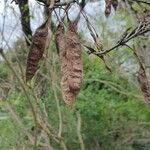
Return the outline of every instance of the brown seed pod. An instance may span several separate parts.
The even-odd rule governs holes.
[[[115,10],[117,10],[118,4],[118,0],[112,0],[112,5]]]
[[[145,100],[149,105],[150,103],[150,88],[149,81],[148,81],[146,73],[144,68],[142,64],[140,64],[140,67],[138,73],[138,77],[137,77],[140,87],[141,90],[144,96]]]
[[[81,56],[81,46],[80,41],[76,32],[76,27],[74,24],[70,23],[66,33],[65,35],[64,32],[62,29],[63,28],[58,27],[56,34],[56,39],[58,47],[60,52],[61,68],[61,85],[62,93],[64,100],[67,105],[71,105],[73,102],[73,100],[76,95],[79,91],[82,78],[82,72],[83,68]]]
[[[106,5],[105,8],[105,16],[108,17],[110,15],[111,11],[111,7],[113,7],[116,12],[118,5],[118,0],[105,0]]]
[[[66,52],[68,67],[68,83],[70,91],[71,94],[72,92],[74,96],[79,92],[80,88],[80,84],[81,84],[83,68],[82,59],[81,57],[82,53],[80,41],[78,36],[76,32],[76,26],[74,24],[70,23],[68,30],[66,34]],[[66,102],[70,103],[70,102],[69,98],[68,101],[66,98]]]
[[[47,19],[40,27],[38,27],[34,34],[31,46],[28,56],[27,60],[26,77],[26,81],[27,81],[31,80],[38,68],[38,64],[40,59],[42,58],[44,51],[44,50],[46,47],[48,39],[48,29],[49,23]]]
[[[105,0],[106,5],[105,6],[105,16],[108,17],[110,15],[111,11],[112,0]]]

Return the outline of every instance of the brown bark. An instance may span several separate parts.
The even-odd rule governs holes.
[[[32,38],[32,32],[30,24],[30,14],[28,0],[19,0],[18,3],[19,3],[19,7],[21,15],[21,21],[22,29],[25,35],[25,38],[27,46],[30,46]]]

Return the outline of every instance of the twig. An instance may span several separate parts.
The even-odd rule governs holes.
[[[5,55],[2,48],[1,50],[0,48],[0,53],[1,55],[5,61],[7,65],[12,72],[16,77],[21,86],[28,101],[30,105],[33,115],[34,122],[35,124],[35,129],[37,125],[37,118],[36,113],[34,107],[32,103],[32,100],[28,94],[28,93],[24,84],[21,80],[20,78],[14,69],[9,61]],[[36,141],[37,141],[36,137],[35,136],[35,141],[34,146],[36,147]],[[35,150],[37,149],[35,147]]]
[[[69,4],[75,3],[77,1],[75,0],[71,0],[73,1],[63,2],[55,3],[54,5],[49,7],[49,9],[57,8],[58,7],[63,6],[67,6]]]
[[[63,126],[62,120],[62,116],[60,106],[59,99],[58,98],[56,88],[57,90],[56,86],[57,80],[56,71],[52,68],[51,72],[50,70],[50,75],[52,78],[52,87],[54,94],[54,96],[56,103],[58,113],[59,121],[59,123],[58,136],[61,140],[62,136],[62,134],[61,136],[62,132],[62,124]]]
[[[80,148],[81,150],[85,150],[85,148],[83,140],[81,133],[81,117],[79,112],[76,113],[77,117],[77,134],[80,146]]]
[[[129,1],[133,1],[137,3],[142,3],[148,5],[150,5],[150,2],[143,1],[141,0],[131,0]]]
[[[150,31],[150,28],[147,28],[147,27],[150,23],[150,22],[140,22],[138,26],[128,33],[128,30],[126,30],[124,34],[123,34],[121,38],[116,44],[116,45],[111,48],[110,49],[99,52],[94,51],[96,50],[92,51],[94,50],[91,51],[89,48],[89,52],[98,56],[99,57],[101,57],[106,54],[117,48],[121,46],[126,46],[126,43],[132,39],[144,34]]]
[[[34,139],[32,135],[28,132],[24,126],[24,125],[19,117],[15,112],[8,102],[6,101],[5,100],[6,105],[5,105],[7,110],[8,110],[11,116],[12,116],[12,120],[13,118],[14,120],[17,124],[18,125],[24,130],[24,132],[27,136],[32,144],[34,144]]]
[[[62,117],[60,108],[59,99],[58,99],[56,91],[54,91],[54,94],[57,106],[58,113],[59,119],[59,130],[58,137],[60,137],[61,139],[62,129]],[[56,89],[56,88],[55,87],[55,89]]]
[[[69,4],[77,2],[76,0],[72,0],[67,2],[60,2],[54,1],[53,5],[51,5],[52,3],[52,1],[50,5],[46,2],[48,1],[43,0],[45,1],[40,0],[36,0],[38,4],[48,7],[50,9],[52,9],[57,8],[61,6],[62,7],[63,6],[67,6]]]
[[[132,96],[139,99],[143,98],[139,96],[134,94],[127,91],[124,90],[126,89],[124,89],[119,85],[109,81],[98,79],[84,79],[85,82],[93,82],[94,81],[99,82],[104,84],[108,87],[109,87],[115,91],[121,94],[128,96]]]

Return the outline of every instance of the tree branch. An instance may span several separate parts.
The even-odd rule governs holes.
[[[18,1],[20,11],[21,15],[21,22],[23,33],[24,31],[27,46],[30,46],[32,38],[32,32],[30,24],[30,14],[29,9],[28,0],[21,0],[23,1]]]
[[[115,46],[114,46],[111,48],[110,49],[98,52],[97,53],[95,49],[94,51],[94,49],[84,45],[89,51],[87,52],[90,54],[94,54],[99,57],[101,57],[115,49],[122,46],[127,46],[127,44],[126,43],[133,39],[134,38],[135,38],[144,34],[150,31],[150,26],[148,29],[148,25],[150,25],[150,21],[148,22],[140,22],[138,26],[133,29],[133,30],[129,32],[130,28],[125,31],[122,36],[120,40],[118,40],[118,41]]]
[[[143,1],[141,0],[131,0],[129,1],[133,1],[137,3],[142,3],[148,5],[150,5],[150,2]]]

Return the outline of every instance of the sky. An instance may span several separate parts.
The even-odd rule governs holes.
[[[4,8],[4,0],[0,0],[0,13],[2,13]]]
[[[13,42],[14,42],[22,36],[23,36],[23,33],[21,28],[20,19],[20,13],[18,7],[15,3],[16,2],[11,3],[12,0],[7,0],[7,2],[8,3],[3,3],[6,2],[5,0],[0,0],[0,47],[8,48],[9,47],[5,44],[7,43],[11,44],[9,45],[11,46]],[[42,12],[43,10],[41,7],[43,6],[39,6],[35,0],[29,0],[29,4],[31,12],[30,11],[31,19],[31,26],[33,33],[39,25],[43,22],[43,16]],[[102,17],[104,20],[104,4],[105,6],[104,0],[100,0],[99,2],[89,3],[86,5],[85,10],[92,19],[90,20],[93,22],[98,19],[98,20],[100,19],[94,16],[97,16]],[[78,10],[76,6],[74,6],[70,11],[70,18],[75,18],[76,15]],[[80,26],[80,30],[87,34],[88,37],[89,32],[85,32],[85,22],[83,18],[82,18],[79,25]],[[3,38],[3,43],[2,41]]]
[[[5,0],[0,0],[0,42],[0,47],[8,48],[7,44],[6,46],[6,40],[10,45],[11,46],[13,42],[14,42],[22,36],[23,34],[21,27],[20,16],[20,12],[17,5],[16,6],[15,2],[11,3],[12,0],[7,0],[7,4]],[[33,10],[30,15],[32,16],[31,23],[32,30],[35,31],[36,27],[41,23],[43,19],[42,12],[41,8],[36,4],[34,0],[29,0],[30,8],[30,10]],[[3,39],[3,43],[2,41]]]

